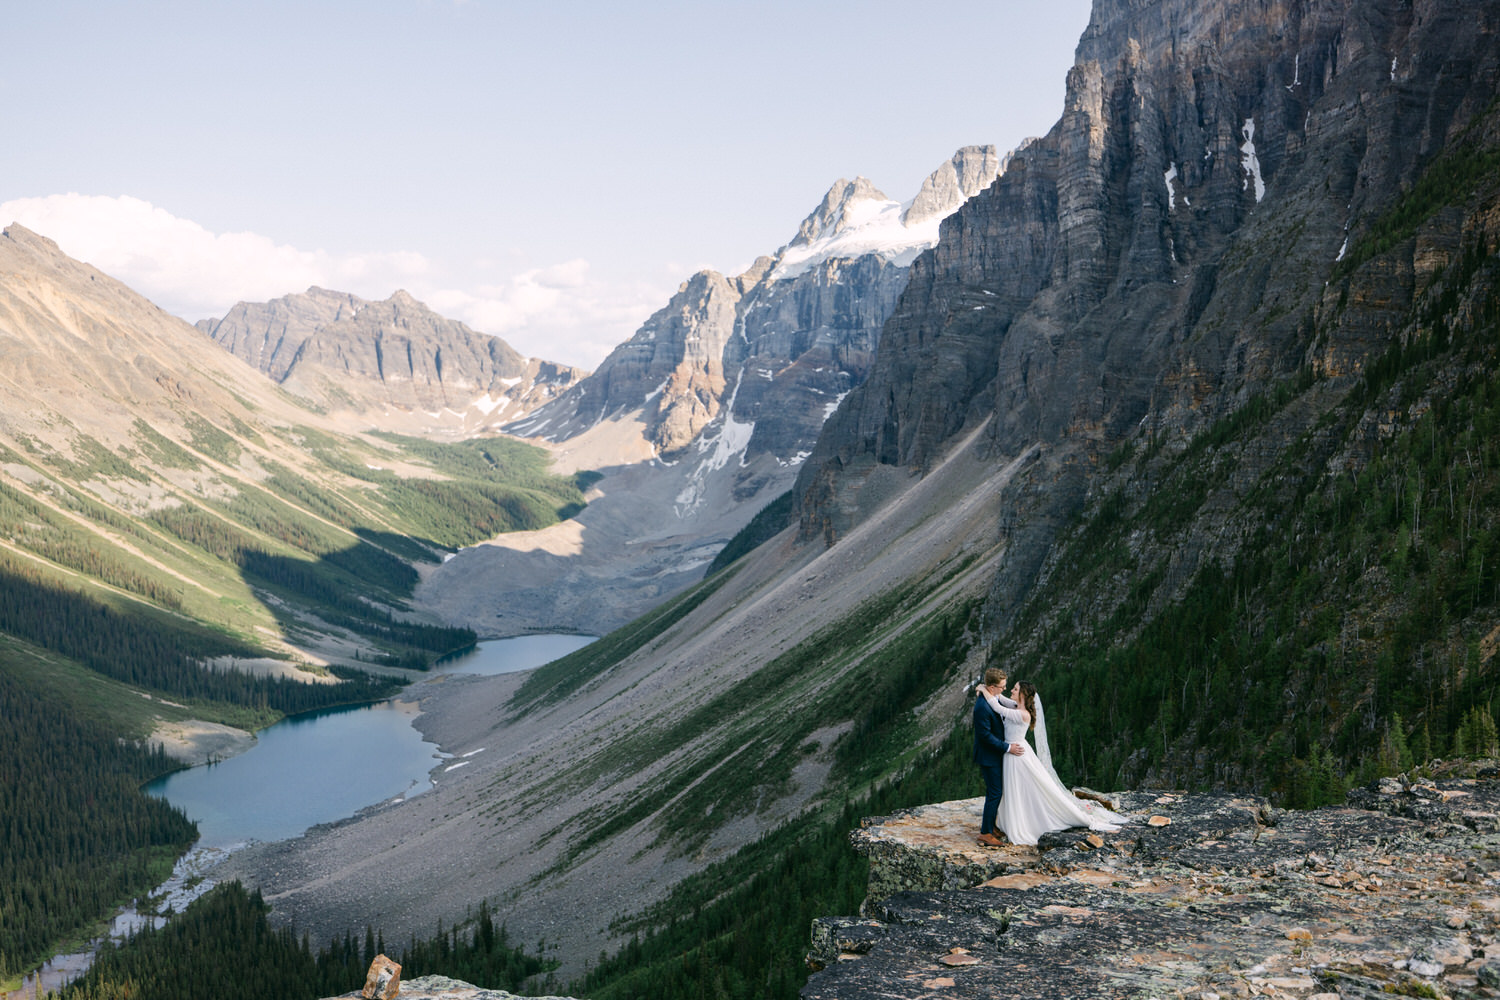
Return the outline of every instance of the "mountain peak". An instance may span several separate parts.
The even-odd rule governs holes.
[[[24,247],[34,253],[40,253],[52,256],[63,256],[61,249],[55,241],[41,234],[35,232],[13,221],[0,234],[19,246]]]
[[[862,214],[852,210],[861,203],[872,203],[876,206],[890,203],[891,199],[862,176],[857,176],[852,182],[840,177],[829,189],[821,203],[802,223],[790,246],[794,247],[809,245],[818,240],[834,237],[860,222]]]
[[[925,179],[920,191],[907,208],[902,222],[909,228],[933,218],[941,219],[955,211],[961,204],[993,182],[1002,171],[1002,163],[996,145],[991,144],[964,146]]]
[[[994,145],[964,146],[928,176],[917,196],[906,206],[891,199],[863,177],[836,180],[817,209],[804,220],[796,236],[780,253],[774,279],[792,278],[823,261],[874,254],[904,267],[922,251],[937,243],[940,221],[993,181],[1001,171],[1001,160]]]

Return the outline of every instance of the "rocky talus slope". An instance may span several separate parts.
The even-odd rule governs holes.
[[[480,333],[432,311],[403,290],[377,303],[348,294],[316,287],[264,303],[238,303],[222,319],[198,321],[197,328],[225,349],[262,372],[291,393],[336,413],[349,413],[384,429],[414,433],[470,435],[498,428],[555,398],[587,374],[578,368],[523,356],[500,338]]]
[[[509,537],[465,552],[429,576],[417,596],[431,612],[491,636],[536,628],[601,632],[622,625],[698,580],[715,554],[764,506],[789,488],[829,415],[870,370],[877,338],[906,283],[910,261],[937,239],[940,220],[994,180],[1003,163],[994,146],[963,147],[931,175],[911,203],[897,203],[864,178],[836,182],[786,245],[733,278],[708,269],[693,276],[588,378],[503,429],[549,447],[560,470],[597,469],[606,476],[577,525],[531,537]]]
[[[1134,820],[1115,834],[1090,834],[1085,829],[1047,835],[1037,847],[981,848],[973,842],[981,799],[945,803],[867,821],[851,840],[871,860],[870,891],[860,916],[817,921],[809,961],[817,970],[801,994],[808,1000],[846,1000],[869,997],[1012,997],[1017,998],[1264,997],[1369,1000],[1391,996],[1490,997],[1500,993],[1500,767],[1490,761],[1484,778],[1385,780],[1351,793],[1346,807],[1284,812],[1253,796],[1141,792],[1110,796]]]

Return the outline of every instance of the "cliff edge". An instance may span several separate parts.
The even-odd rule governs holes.
[[[806,1000],[848,1000],[855,997],[1225,997],[1370,998],[1391,996],[1500,997],[1500,765],[1490,761],[1479,778],[1410,781],[1388,778],[1351,792],[1345,807],[1285,812],[1254,796],[1137,792],[1110,796],[1134,820],[1115,835],[1076,830],[1049,835],[1036,847],[976,848],[978,799],[939,804],[866,821],[850,839],[870,860],[870,893],[858,917],[823,918],[814,924]]]

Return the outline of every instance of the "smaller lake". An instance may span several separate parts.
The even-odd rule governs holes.
[[[595,636],[557,634],[538,634],[481,642],[475,650],[442,662],[433,668],[432,673],[460,673],[490,675],[531,669],[560,658],[595,641]]]
[[[145,791],[173,803],[199,824],[201,848],[234,848],[250,841],[270,842],[297,837],[313,825],[340,820],[376,803],[417,795],[433,787],[428,773],[445,758],[436,745],[426,741],[412,724],[419,712],[415,703],[397,699],[382,703],[294,716],[257,733],[257,743],[244,753],[220,762],[179,771],[146,785]],[[476,650],[440,664],[432,673],[489,675],[532,669],[593,642],[592,636],[548,634],[482,642]]]

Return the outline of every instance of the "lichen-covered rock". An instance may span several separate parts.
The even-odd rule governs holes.
[[[506,991],[481,988],[465,982],[438,975],[429,975],[402,982],[399,994],[400,1000],[523,1000],[523,998]],[[527,1000],[574,1000],[571,997],[529,997]],[[363,996],[359,990],[332,999],[357,998]]]
[[[1133,822],[1095,847],[1080,829],[1052,835],[1036,847],[971,848],[979,799],[941,804],[870,821],[853,838],[871,857],[871,893],[860,917],[816,922],[807,1000],[852,1000],[856,997],[994,996],[1007,998],[1266,996],[1282,997],[1497,996],[1493,960],[1500,957],[1500,831],[1487,818],[1500,812],[1500,779],[1445,779],[1416,783],[1431,794],[1419,799],[1410,782],[1375,784],[1350,794],[1352,806],[1300,812],[1273,810],[1256,797],[1215,794],[1121,793],[1117,802]],[[1006,872],[972,883],[974,865]],[[1162,827],[1146,822],[1154,814],[1172,820]],[[1402,813],[1420,800],[1420,816]],[[969,958],[954,966],[954,948]],[[929,986],[941,976],[952,986]]]

